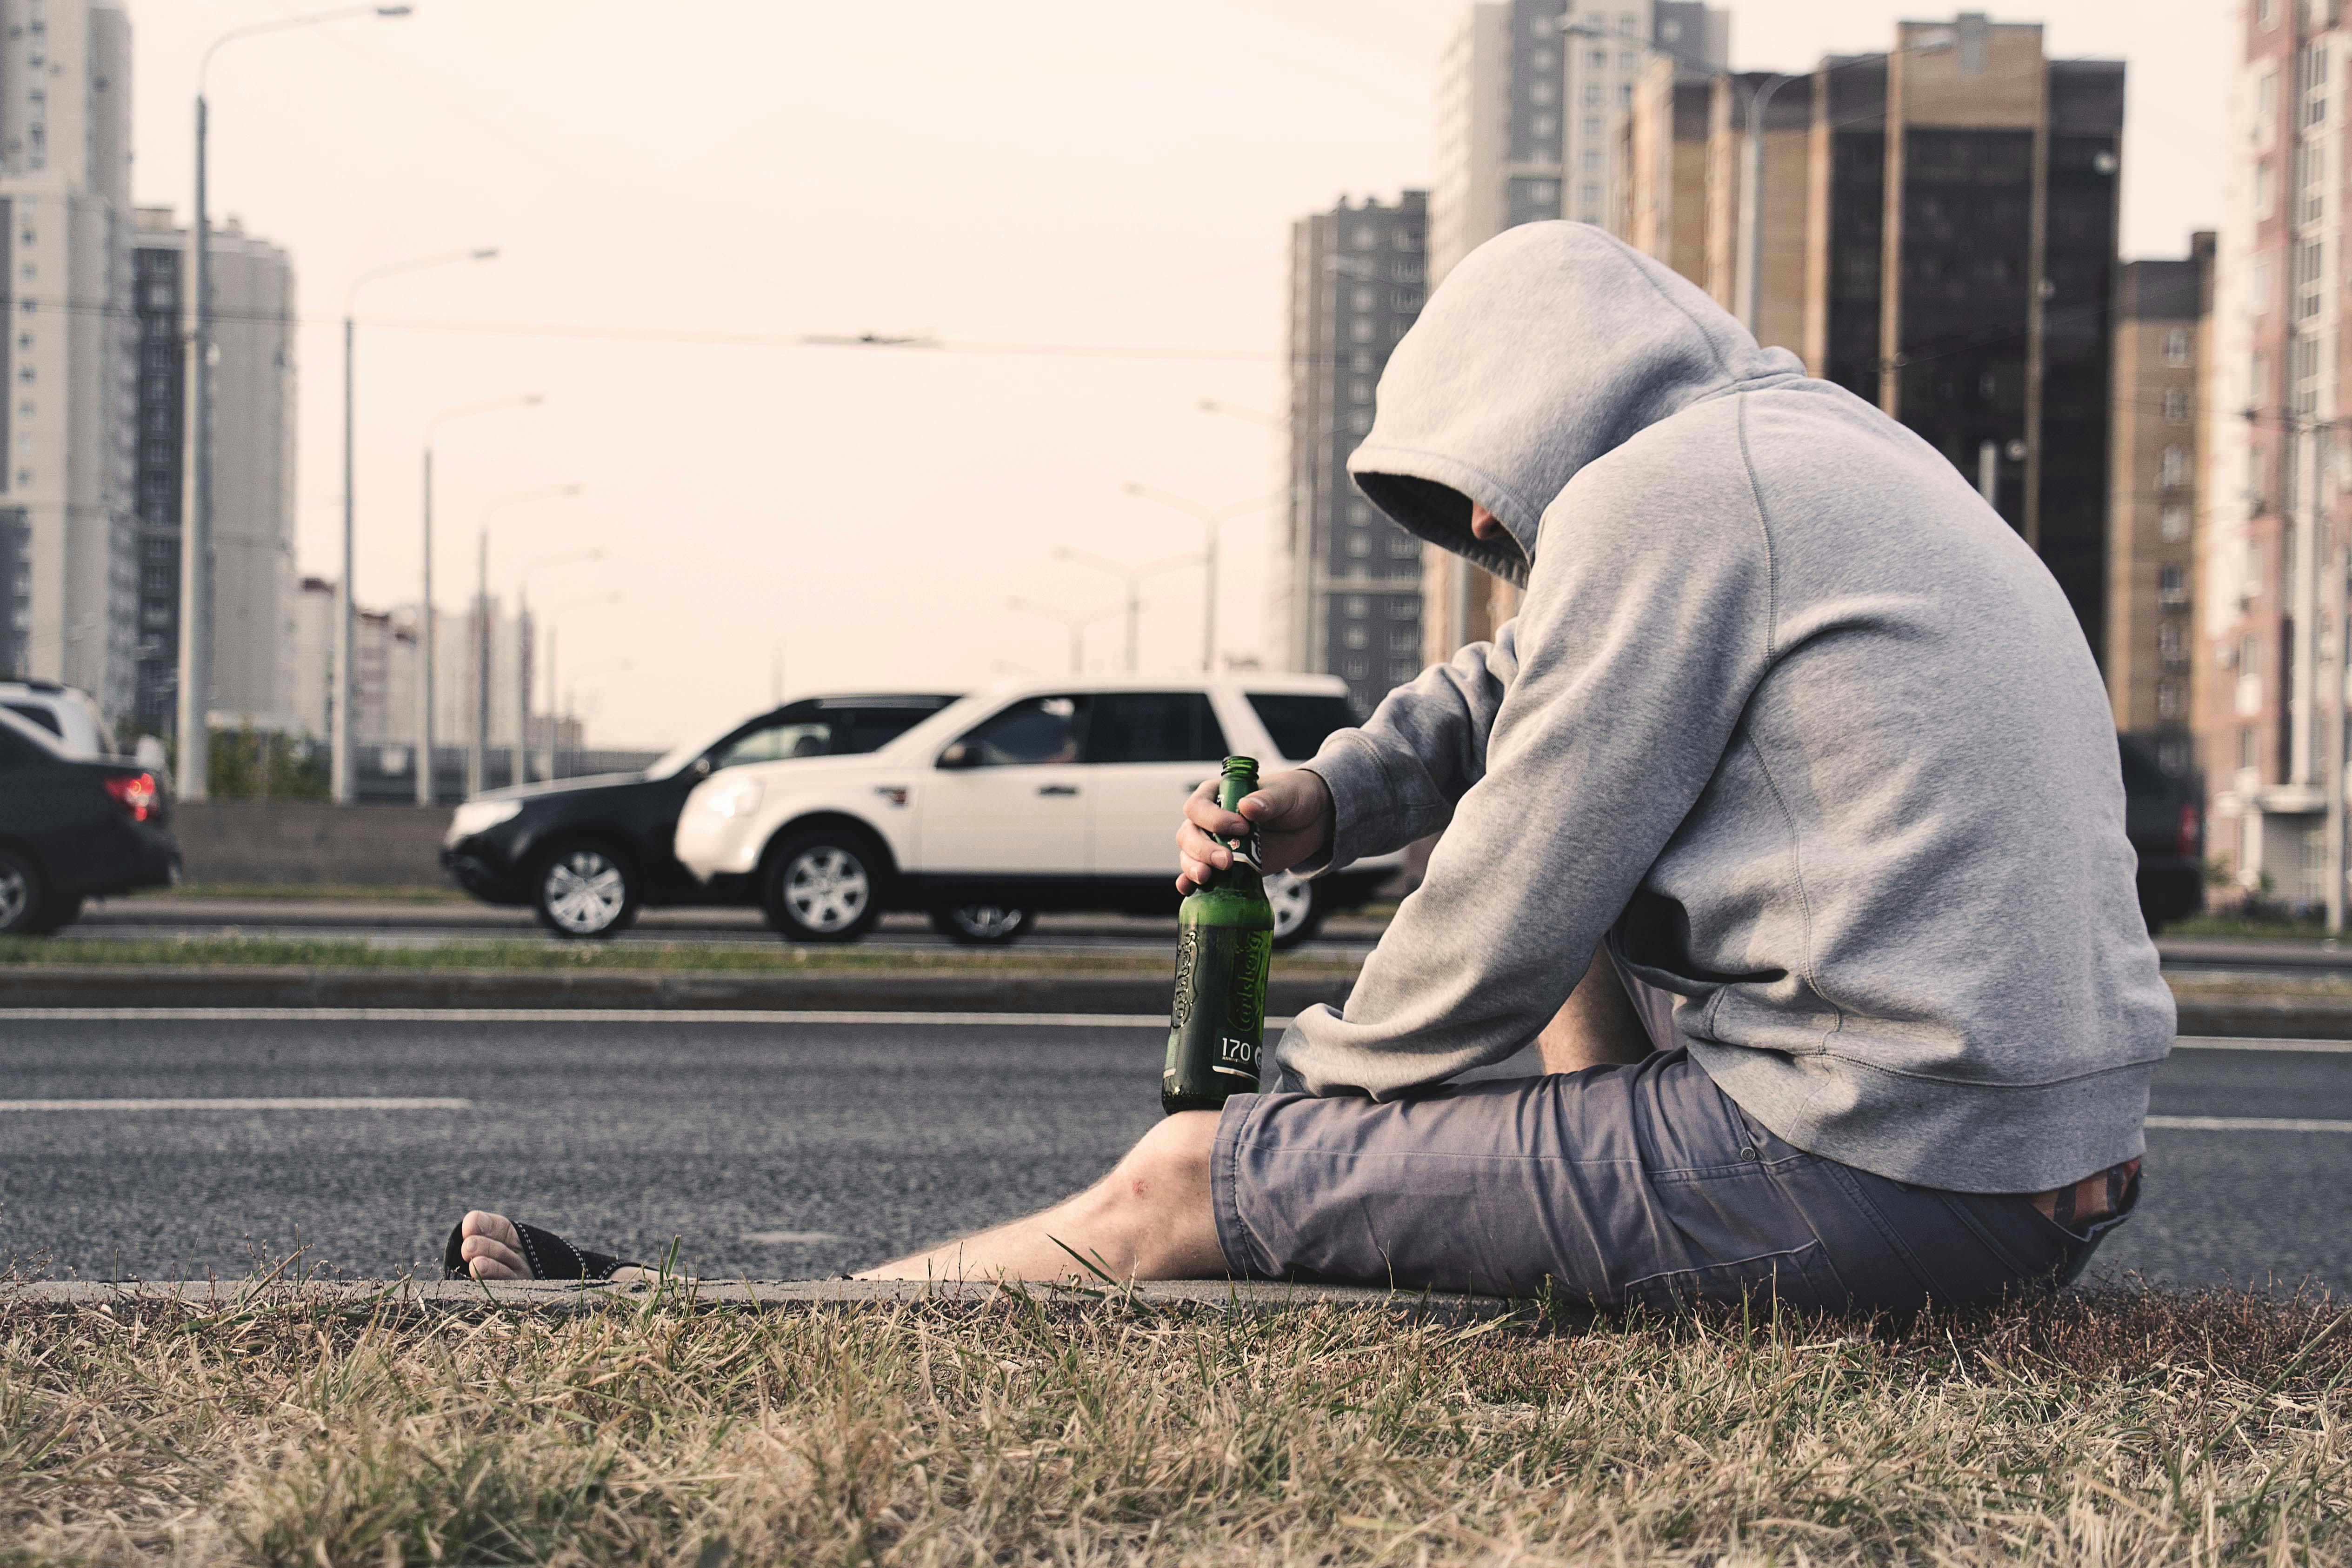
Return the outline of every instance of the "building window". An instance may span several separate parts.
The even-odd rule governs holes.
[[[2183,658],[2183,639],[2180,622],[2167,620],[2158,624],[2157,643],[2158,657],[2169,665]]]
[[[2240,731],[2238,749],[2238,764],[2241,769],[2250,771],[2256,768],[2259,742],[2257,731],[2251,727]]]
[[[1414,557],[1418,554],[1419,541],[1413,536],[1400,531],[1389,536],[1389,553],[1392,558],[1406,559]]]
[[[1359,318],[1350,322],[1350,336],[1353,341],[1359,342],[1369,342],[1374,341],[1375,331],[1374,324],[1370,319]]]
[[[1619,109],[1627,110],[1632,109],[1633,89],[1632,82],[1622,82],[1619,86],[1617,95]]]
[[[1373,384],[1369,379],[1356,378],[1350,381],[1350,400],[1357,404],[1370,404],[1373,397]]]
[[[1602,135],[1602,121],[1598,115],[1586,115],[1581,123],[1582,137],[1587,141],[1596,140]]]
[[[2261,670],[2261,642],[2257,634],[2248,633],[2242,639],[2239,652],[2238,671],[2241,678],[2260,676]]]
[[[1554,114],[1548,112],[1538,112],[1530,117],[1530,134],[1539,140],[1548,140],[1556,134],[1558,128],[1558,120]]]
[[[1601,150],[1597,147],[1588,146],[1580,155],[1580,166],[1587,174],[1598,174],[1601,172],[1603,165]]]
[[[1350,415],[1348,421],[1349,427],[1355,434],[1360,436],[1368,433],[1371,425],[1371,415],[1366,412],[1359,411]]]
[[[1369,502],[1359,500],[1348,502],[1347,521],[1359,526],[1368,525],[1371,520],[1371,509]]]
[[[1414,313],[1420,310],[1423,302],[1423,292],[1416,289],[1399,289],[1392,291],[1391,308],[1399,312]]]
[[[1348,679],[1363,679],[1368,672],[1368,661],[1361,658],[1351,658],[1345,661],[1343,672]]]
[[[1376,247],[1378,243],[1378,231],[1375,226],[1369,224],[1359,224],[1352,229],[1350,245],[1353,249],[1370,249]]]
[[[1349,536],[1347,543],[1349,556],[1356,558],[1369,557],[1371,552],[1371,542],[1369,534],[1362,531],[1353,531]]]
[[[2166,364],[2175,367],[2185,367],[2190,363],[2190,334],[2185,328],[2171,328],[2166,332],[2163,350]]]
[[[1391,619],[1407,620],[1415,617],[1417,607],[1416,602],[1411,597],[1391,599],[1388,605],[1388,614]]]
[[[1393,683],[1402,683],[1412,679],[1417,673],[1416,666],[1409,662],[1392,660],[1389,667],[1389,679]]]
[[[1540,78],[1528,84],[1528,94],[1530,102],[1539,105],[1547,105],[1553,102],[1556,95],[1552,83]]]
[[[2268,314],[2273,289],[2271,259],[2267,254],[2255,258],[2251,272],[2251,313],[2257,317]]]
[[[2163,416],[2168,422],[2177,424],[2186,423],[2189,418],[2189,400],[2186,389],[2177,388],[2166,389],[2162,398]]]
[[[1391,275],[1397,282],[1418,284],[1424,280],[1424,267],[1419,259],[1401,258],[1392,264]]]
[[[2159,515],[2159,535],[2163,542],[2176,543],[2185,541],[2189,535],[2190,525],[2190,508],[2186,502],[2174,500],[2164,503]]]
[[[2158,603],[2167,606],[2179,606],[2186,604],[2188,598],[2184,569],[2178,565],[2166,565],[2159,568],[2158,578]]]
[[[1365,626],[1350,625],[1344,629],[1343,637],[1344,646],[1351,649],[1362,649],[1368,645],[1369,634]]]
[[[1350,618],[1362,618],[1368,615],[1370,607],[1368,598],[1362,595],[1346,596],[1343,606],[1345,615]]]
[[[1417,651],[1419,644],[1417,634],[1410,628],[1391,629],[1388,638],[1388,649],[1393,653],[1412,653]]]
[[[2329,52],[2326,42],[2315,42],[2303,52],[2299,66],[2299,85],[2302,107],[2300,125],[2307,129],[2324,124],[2327,117],[2327,107]]]
[[[1378,297],[1376,289],[1367,285],[1359,285],[1351,290],[1351,302],[1353,309],[1361,311],[1369,311],[1377,308]]]
[[[2175,720],[2179,719],[2181,712],[2180,688],[2178,682],[2159,681],[2157,687],[2157,710],[2159,719]]]
[[[1587,110],[1599,110],[1604,108],[1606,103],[1604,83],[1589,79],[1584,85],[1581,99],[1582,107]]]
[[[2257,26],[2265,30],[2274,27],[2276,23],[2276,0],[2256,0],[2255,10]]]

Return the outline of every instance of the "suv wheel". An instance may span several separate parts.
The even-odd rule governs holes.
[[[533,906],[541,925],[558,936],[576,941],[609,938],[633,923],[637,909],[637,893],[627,868],[613,854],[593,844],[563,846],[539,861],[532,883]]]
[[[47,929],[40,921],[47,900],[38,873],[27,859],[12,849],[0,848],[0,935],[42,935]]]
[[[1035,925],[1035,911],[989,904],[971,904],[933,910],[929,916],[933,930],[951,942],[968,945],[1007,945],[1027,933]]]
[[[1272,944],[1278,951],[1294,947],[1310,939],[1318,931],[1326,913],[1317,887],[1285,871],[1265,879],[1264,887],[1275,917]]]
[[[819,829],[795,835],[772,853],[761,897],[770,922],[789,942],[849,942],[860,939],[876,924],[881,912],[881,859],[877,848],[858,833],[838,829]]]

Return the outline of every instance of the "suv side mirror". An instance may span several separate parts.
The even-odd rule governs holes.
[[[960,741],[950,744],[940,752],[936,766],[942,769],[968,769],[978,765],[980,760],[976,750],[964,742]]]

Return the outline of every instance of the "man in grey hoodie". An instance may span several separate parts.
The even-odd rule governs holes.
[[[1879,1308],[1984,1299],[2032,1280],[2071,1278],[2136,1200],[2148,1083],[2173,1038],[2173,1006],[2137,911],[2115,737],[2099,677],[2066,601],[2041,563],[1941,456],[1888,416],[1757,342],[1684,279],[1591,226],[1547,222],[1509,230],[1465,259],[1433,295],[1381,380],[1376,425],[1349,464],[1360,488],[1403,528],[1526,588],[1517,619],[1423,676],[1228,816],[1204,786],[1178,837],[1185,887],[1230,862],[1225,840],[1255,826],[1269,867],[1313,873],[1445,831],[1342,1009],[1309,1008],[1278,1042],[1268,1091],[1167,1120],[1097,1186],[1044,1213],[884,1267],[878,1277],[1060,1277],[1076,1251],[1121,1274],[1341,1279],[1661,1303],[1765,1291],[1799,1305]],[[1464,1080],[1536,1043],[1545,1077]]]

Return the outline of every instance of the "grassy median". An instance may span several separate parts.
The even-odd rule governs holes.
[[[1173,973],[1174,944],[1171,937],[1163,952],[1038,948],[967,949],[693,942],[575,942],[537,939],[373,944],[359,941],[206,935],[119,941],[0,937],[0,973],[12,967],[103,966],[263,967],[329,970],[662,973],[705,973],[752,974],[887,972],[1104,975]],[[1353,974],[1360,960],[1349,954],[1288,955],[1276,959],[1277,974]]]
[[[667,1304],[563,1316],[373,1317],[287,1300],[208,1317],[174,1306],[0,1306],[0,1563],[2043,1563],[2066,1565],[2340,1562],[2352,1555],[2351,1336],[2345,1309],[2319,1301],[2112,1293],[1900,1326],[1733,1315],[1538,1332],[1520,1325],[1407,1326],[1368,1312],[1314,1308],[1261,1317],[1164,1316],[1115,1302],[1071,1310],[1010,1295],[992,1304],[761,1313]]]

